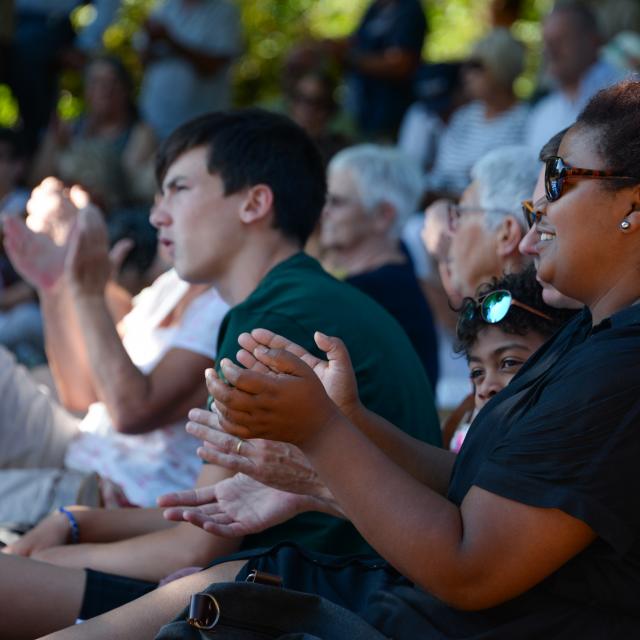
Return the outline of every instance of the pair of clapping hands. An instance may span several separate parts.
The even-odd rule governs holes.
[[[191,410],[186,428],[189,433],[205,442],[197,452],[202,459],[234,471],[235,475],[214,485],[165,495],[158,502],[165,509],[165,518],[187,521],[217,535],[233,537],[256,533],[285,521],[301,512],[315,510],[341,516],[342,512],[330,492],[315,472],[304,453],[322,433],[323,426],[338,417],[354,415],[360,406],[355,377],[347,350],[341,341],[318,332],[314,336],[316,345],[327,354],[328,360],[317,358],[298,345],[268,330],[257,329],[239,336],[240,350],[236,356],[242,367],[225,358],[220,365],[226,383],[212,369],[206,372],[207,386],[216,403],[213,411]]]
[[[107,281],[122,262],[132,247],[132,241],[127,240],[117,244],[109,251],[107,230],[101,211],[90,203],[88,194],[79,185],[68,189],[59,179],[48,177],[34,189],[27,204],[27,218],[7,217],[3,218],[4,245],[14,267],[26,281],[40,291],[52,290],[64,277],[76,291],[87,294],[103,293]]]

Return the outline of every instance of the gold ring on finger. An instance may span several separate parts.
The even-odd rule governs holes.
[[[241,455],[241,448],[245,441],[246,440],[240,439],[239,439],[236,445],[235,449],[237,454],[240,455]]]

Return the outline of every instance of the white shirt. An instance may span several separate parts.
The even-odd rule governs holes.
[[[118,433],[113,427],[104,403],[93,403],[80,425],[80,434],[68,447],[65,459],[65,466],[85,471],[94,471],[120,485],[130,502],[142,506],[155,506],[155,498],[166,492],[192,487],[201,468],[201,463],[196,454],[198,442],[184,430],[186,419],[141,435],[129,435]],[[229,307],[212,288],[201,294],[190,303],[177,326],[161,327],[160,324],[186,293],[189,285],[178,277],[173,269],[161,276],[134,299],[134,308],[124,319],[124,347],[135,365],[144,373],[149,373],[170,349],[177,348],[190,350],[214,360],[219,326]]]

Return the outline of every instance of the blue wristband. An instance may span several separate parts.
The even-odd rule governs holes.
[[[79,542],[80,534],[79,526],[77,521],[72,512],[67,509],[63,507],[59,507],[58,511],[66,516],[69,522],[70,526],[70,540],[72,544],[76,544]]]

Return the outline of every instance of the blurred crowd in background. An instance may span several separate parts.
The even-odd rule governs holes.
[[[472,181],[472,168],[487,152],[509,145],[526,145],[534,156],[553,135],[572,123],[593,93],[640,70],[640,6],[635,0],[558,1],[541,20],[542,58],[533,74],[535,89],[525,101],[515,88],[529,61],[527,47],[514,33],[530,3],[517,0],[494,0],[488,4],[486,29],[465,58],[434,63],[422,56],[430,36],[429,3],[416,0],[375,0],[369,3],[352,34],[340,39],[305,39],[292,43],[280,61],[280,95],[260,105],[285,112],[315,140],[328,167],[329,193],[321,224],[307,248],[335,275],[355,282],[385,255],[392,266],[408,254],[420,289],[396,291],[386,306],[394,306],[403,297],[423,296],[424,312],[412,318],[423,330],[407,329],[436,389],[440,408],[453,408],[469,391],[467,365],[454,355],[455,300],[472,293],[446,281],[453,227],[451,208]],[[243,30],[241,3],[230,0],[170,0],[148,3],[149,12],[133,34],[132,45],[142,76],[132,75],[131,65],[104,48],[104,33],[130,3],[113,0],[94,0],[91,22],[75,31],[71,17],[81,3],[76,0],[5,0],[0,3],[0,84],[8,86],[19,111],[15,125],[0,129],[0,210],[4,216],[26,216],[31,190],[51,175],[67,188],[79,184],[103,213],[112,245],[127,239],[127,249],[117,265],[117,280],[134,296],[168,267],[157,252],[155,231],[147,220],[156,190],[154,159],[158,144],[178,125],[202,113],[233,107],[232,74],[245,55],[247,35]],[[45,363],[42,322],[36,293],[17,274],[4,254],[0,263],[0,341],[29,367]],[[369,227],[357,217],[386,199],[376,192],[376,183],[393,184],[393,177],[375,175],[376,153],[368,157],[367,147],[347,148],[364,143],[387,147],[404,157],[392,223]],[[82,113],[69,120],[59,110],[60,75],[70,71],[82,77]]]

